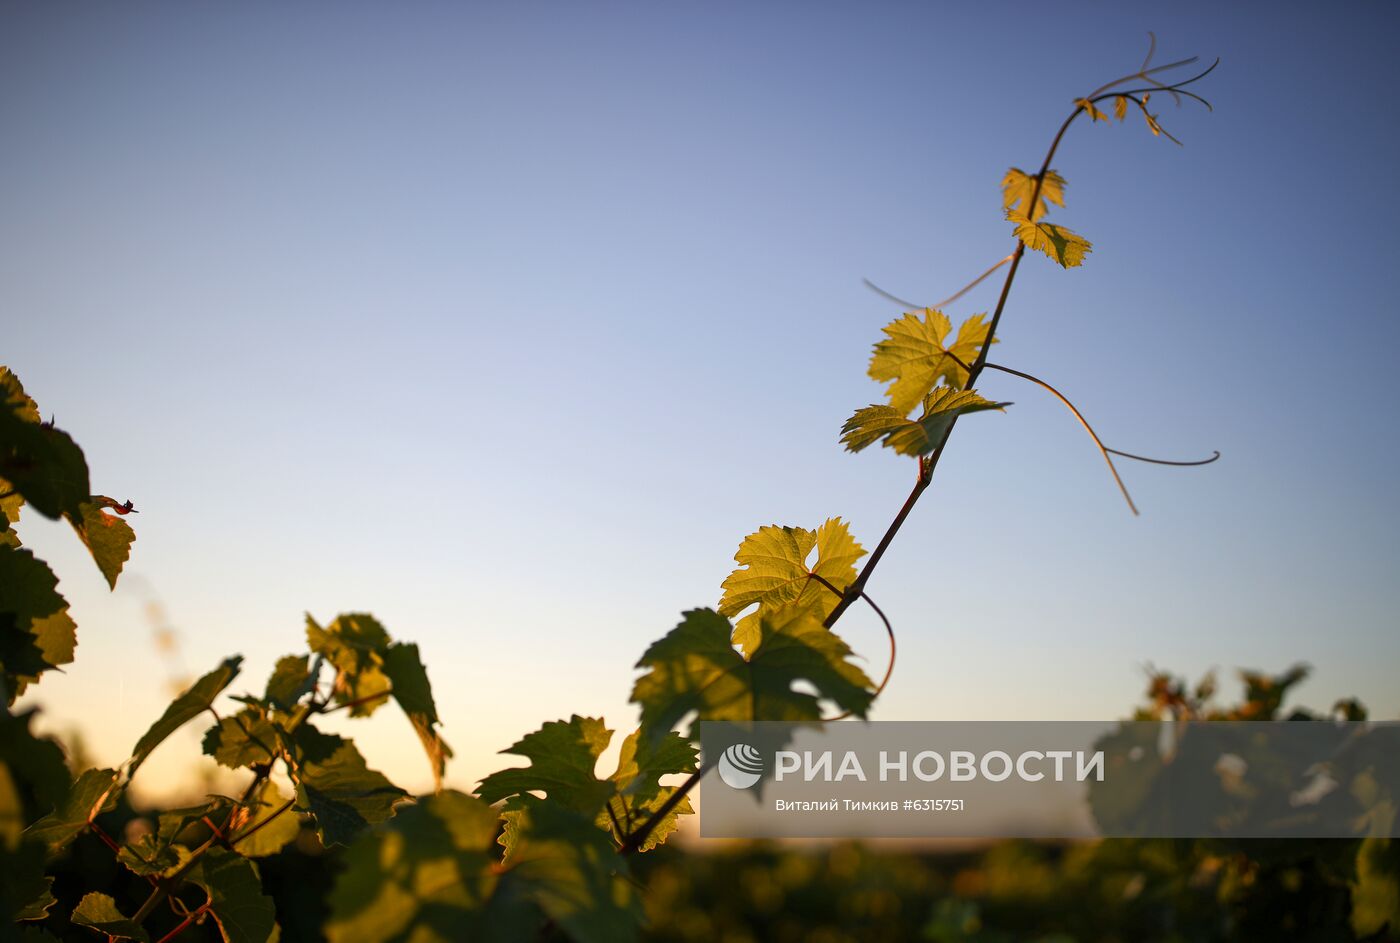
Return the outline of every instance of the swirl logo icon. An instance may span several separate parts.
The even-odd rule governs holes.
[[[764,769],[762,757],[758,750],[747,744],[733,744],[723,752],[717,764],[719,776],[725,784],[736,789],[746,789],[757,783]]]

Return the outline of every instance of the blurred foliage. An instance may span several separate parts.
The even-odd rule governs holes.
[[[631,862],[646,919],[643,940],[683,943],[930,941],[934,943],[1060,943],[1096,941],[1184,943],[1269,940],[1342,941],[1400,939],[1396,890],[1400,858],[1393,840],[1249,841],[1119,839],[1076,843],[1005,841],[978,849],[912,850],[885,843],[731,843],[714,850],[671,843]],[[258,859],[264,893],[272,900],[284,940],[320,940],[326,923],[338,928],[335,939],[358,939],[332,918],[338,878],[357,853],[383,863],[389,835],[414,836],[405,849],[420,870],[433,859],[432,848],[450,838],[482,880],[489,880],[491,817],[478,815],[477,833],[423,830],[436,805],[414,818],[403,808],[370,843],[326,850],[308,821],[275,853]],[[1162,716],[1189,708],[1200,716],[1317,719],[1324,715],[1284,705],[1285,696],[1307,673],[1300,667],[1275,675],[1241,672],[1245,695],[1239,703],[1216,705],[1214,679],[1192,686],[1163,672],[1151,675],[1138,717]],[[84,833],[51,867],[57,903],[43,927],[61,940],[96,939],[64,917],[91,891],[110,895],[121,913],[131,914],[150,889],[142,879],[119,864],[96,836]],[[107,834],[135,838],[154,833],[172,813],[134,812],[124,795],[97,822]],[[162,909],[147,922],[155,937],[176,925],[176,912]],[[188,928],[180,939],[221,940],[213,924]],[[1349,700],[1335,707],[1333,717],[1355,716],[1362,706]],[[446,792],[447,802],[476,807],[468,797]],[[194,893],[182,906],[196,907],[202,899]],[[399,879],[412,885],[414,872],[405,870]]]

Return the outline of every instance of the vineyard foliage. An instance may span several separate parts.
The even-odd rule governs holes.
[[[1011,168],[1002,179],[1002,210],[1015,242],[997,305],[956,325],[938,306],[907,311],[884,327],[870,357],[869,376],[884,388],[884,401],[855,409],[839,438],[854,453],[877,443],[915,462],[915,488],[873,551],[866,551],[839,516],[805,527],[766,525],[742,539],[716,605],[693,609],[641,655],[631,696],[639,717],[624,733],[616,769],[600,774],[599,758],[617,734],[603,719],[580,715],[546,722],[503,751],[525,762],[485,776],[472,795],[442,785],[450,756],[422,653],[366,613],[344,613],[323,624],[307,616],[303,649],[279,659],[265,685],[247,687],[238,654],[214,666],[171,703],[117,768],[71,769],[59,744],[32,731],[35,712],[14,710],[15,698],[74,657],[77,632],[52,570],[19,541],[21,509],[68,522],[114,588],[133,546],[132,504],[93,493],[86,457],[70,436],[46,421],[13,372],[0,372],[0,505],[6,524],[0,547],[0,678],[7,710],[0,717],[0,903],[5,927],[20,926],[23,939],[172,940],[182,935],[254,943],[309,934],[340,941],[516,940],[558,936],[586,943],[618,943],[672,919],[649,894],[642,854],[657,851],[693,811],[689,791],[709,767],[697,750],[697,722],[707,720],[811,720],[866,717],[880,690],[833,627],[852,603],[874,604],[864,587],[929,480],[958,420],[1011,405],[985,398],[974,386],[986,369],[1012,370],[987,362],[1014,277],[1027,248],[1069,269],[1085,263],[1090,242],[1047,216],[1066,205],[1066,181],[1049,163],[1074,119],[1122,121],[1136,108],[1153,134],[1167,134],[1147,105],[1153,94],[1200,100],[1186,87],[1202,76],[1167,85],[1156,76],[1188,63],[1139,70],[1078,100],[1037,173]],[[126,794],[151,753],[180,728],[204,723],[203,753],[247,778],[240,792],[161,812],[144,829],[131,827]],[[367,763],[353,741],[318,726],[328,713],[367,718],[392,704],[420,741],[437,789],[416,800]],[[1351,897],[1349,918],[1357,934],[1380,932],[1397,917],[1396,853],[1384,840],[1351,844],[1351,868],[1337,873]],[[309,848],[331,852],[313,928],[271,889],[278,861]],[[106,856],[106,885],[74,888],[54,881],[96,848]],[[960,911],[929,918],[928,939],[971,939]],[[1270,717],[1288,681],[1262,680],[1250,698]],[[1247,871],[1250,857],[1208,849],[1203,854]],[[1180,708],[1191,699],[1165,681],[1162,696]]]

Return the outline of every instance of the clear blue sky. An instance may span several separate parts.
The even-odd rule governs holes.
[[[1119,717],[1139,698],[1145,662],[1183,672],[1316,665],[1301,698],[1319,708],[1355,693],[1386,717],[1399,715],[1396,308],[1396,7],[1382,4],[1067,5],[1049,15],[1028,4],[8,4],[0,10],[0,357],[87,450],[96,488],[140,507],[130,584],[111,595],[70,534],[30,516],[23,537],[53,562],[81,626],[78,662],[35,691],[55,727],[85,726],[98,759],[117,763],[164,703],[142,599],[157,594],[178,627],[191,672],[243,651],[250,688],[301,641],[301,614],[367,610],[424,650],[458,759],[448,777],[469,787],[520,733],[577,710],[629,730],[632,662],[689,607],[714,604],[739,539],[762,523],[812,525],[838,514],[872,547],[908,491],[913,467],[887,451],[841,452],[839,424],[881,392],[864,374],[870,345],[898,309],[861,287],[863,275],[916,300],[935,301],[1013,248],[996,187],[1007,165],[1034,168],[1074,96],[1137,66],[1153,28],[1163,61],[1195,53],[1224,63],[1202,86],[1217,112],[1161,105],[1182,149],[1141,126],[1075,126],[1055,163],[1070,182],[1060,220],[1096,242],[1087,264],[1071,273],[1028,257],[1006,312],[997,360],[1042,375],[1074,397],[1112,446],[1173,457],[1225,454],[1209,469],[1122,468],[1145,513],[1130,517],[1091,444],[1059,404],[1011,377],[987,376],[983,391],[1015,407],[962,422],[931,488],[869,588],[900,630],[901,663],[877,718]],[[422,787],[428,774],[408,727],[388,715],[354,731],[373,762]],[[883,639],[869,615],[854,611],[841,630],[882,671]],[[194,732],[158,755],[150,788],[198,749]],[[950,308],[955,319],[993,306],[992,283]]]

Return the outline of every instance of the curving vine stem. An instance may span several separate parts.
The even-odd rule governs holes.
[[[1154,92],[1167,93],[1179,102],[1182,95],[1211,108],[1207,101],[1185,87],[1204,78],[1219,65],[1219,58],[1204,70],[1179,82],[1164,85],[1153,76],[1198,62],[1197,56],[1149,69],[1156,43],[1155,36],[1151,34],[1151,45],[1141,69],[1103,85],[1077,101],[1074,111],[1062,122],[1045,155],[1025,205],[1033,208],[1041,194],[1044,180],[1064,135],[1082,113],[1095,114],[1094,104],[1119,95],[1139,107],[1154,134],[1162,134],[1179,144],[1147,109],[1146,97]],[[865,587],[885,553],[930,482],[956,424],[956,416],[947,426],[932,455],[918,459],[918,472],[915,485],[853,583],[842,591],[814,573],[810,575],[842,598],[823,622],[830,629],[857,599],[865,599],[884,622],[891,641],[891,665],[875,694],[883,690],[893,668],[895,647],[893,630],[888,620],[866,593]],[[1020,239],[1012,253],[989,268],[944,303],[958,299],[1005,264],[1009,266],[978,355],[970,365],[964,364],[968,375],[962,389],[971,390],[984,369],[990,368],[1012,373],[1039,384],[1061,399],[1078,417],[1101,450],[1130,507],[1137,513],[1110,457],[1110,453],[1124,457],[1175,465],[1204,464],[1219,457],[1219,453],[1202,462],[1175,462],[1151,459],[1107,448],[1071,403],[1046,383],[1021,372],[988,364],[987,359],[1027,246]],[[636,853],[652,830],[673,810],[714,764],[707,761],[678,786],[665,803],[624,840],[619,853]],[[869,287],[894,301],[902,300],[867,281]],[[1146,83],[1146,87],[1119,88],[1136,80]]]

